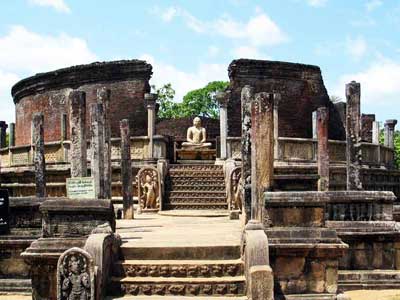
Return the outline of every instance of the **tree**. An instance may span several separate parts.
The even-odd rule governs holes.
[[[217,92],[225,90],[229,86],[229,82],[219,81],[214,81],[209,83],[203,88],[197,89],[189,92],[184,96],[182,104],[182,114],[187,117],[192,116],[200,116],[212,118],[217,119],[219,116],[219,112],[218,105],[215,95],[216,97]]]
[[[336,103],[342,102],[344,100],[339,96],[335,95],[331,95],[333,96],[330,96],[330,101],[335,104]]]
[[[394,153],[395,167],[398,169],[400,169],[400,131],[395,131],[394,136]],[[384,132],[383,128],[380,132],[379,140],[380,144],[384,144]]]
[[[158,102],[160,105],[158,113],[158,118],[176,118],[200,116],[218,119],[219,115],[218,104],[215,96],[217,92],[225,90],[229,86],[229,82],[219,81],[214,81],[207,84],[205,87],[188,92],[183,98],[183,102],[174,102],[175,91],[169,83],[158,89],[153,86],[153,87],[158,95]]]

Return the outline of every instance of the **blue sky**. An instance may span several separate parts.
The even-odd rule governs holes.
[[[20,79],[37,73],[77,64],[120,59],[144,58],[152,64],[154,73],[151,83],[157,86],[170,82],[177,92],[176,100],[180,100],[187,91],[204,86],[208,82],[214,80],[228,80],[227,67],[233,59],[244,58],[270,59],[320,65],[329,94],[344,97],[344,84],[354,79],[362,83],[362,112],[375,113],[380,121],[400,117],[400,0],[273,0],[254,1],[246,0],[156,1],[116,0],[111,1],[99,0],[2,0],[0,6],[0,120],[14,121],[14,107],[10,93],[11,86]]]

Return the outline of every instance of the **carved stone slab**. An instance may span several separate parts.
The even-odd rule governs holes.
[[[59,258],[57,266],[57,300],[95,300],[95,277],[93,259],[89,253],[79,248],[75,247],[64,252]]]
[[[10,217],[9,204],[9,197],[8,190],[2,189],[0,191],[0,234],[7,234],[9,231],[9,221]]]
[[[152,167],[144,167],[139,170],[137,177],[138,179],[138,191],[139,207],[138,212],[153,212],[161,210],[161,199],[162,195],[161,190],[161,184],[160,173],[156,168]]]
[[[229,189],[230,187],[229,194],[229,209],[232,210],[241,210],[242,208],[242,201],[241,180],[241,167],[236,167],[231,171],[229,179],[230,180]]]

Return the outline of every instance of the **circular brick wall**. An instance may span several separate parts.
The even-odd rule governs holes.
[[[124,118],[129,118],[131,122],[131,129],[132,135],[146,135],[147,123],[147,113],[144,104],[144,94],[150,91],[149,80],[152,74],[152,66],[144,61],[136,60],[119,61],[96,63],[71,67],[46,73],[41,73],[22,80],[13,86],[12,93],[15,105],[16,121],[16,145],[26,145],[31,143],[31,129],[32,115],[37,112],[43,112],[45,121],[44,132],[45,142],[57,141],[61,140],[61,121],[63,113],[67,115],[67,125],[69,112],[68,95],[74,88],[86,92],[87,120],[89,120],[89,104],[96,102],[96,92],[98,88],[105,87],[111,90],[110,109],[112,136],[119,137],[119,121]],[[67,138],[69,138],[69,128],[67,128]]]

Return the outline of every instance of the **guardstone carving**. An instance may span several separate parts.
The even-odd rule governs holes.
[[[95,300],[95,289],[94,266],[93,259],[89,253],[79,248],[74,247],[64,252],[59,258],[57,266],[57,300]]]
[[[160,173],[156,168],[152,167],[145,167],[140,169],[137,176],[138,180],[138,190],[139,208],[138,212],[155,211],[160,210],[161,204],[161,186]]]
[[[229,179],[230,180],[229,189],[229,206],[230,210],[241,210],[242,208],[242,198],[241,171],[241,167],[236,167],[231,171]]]

